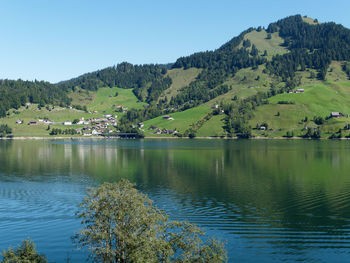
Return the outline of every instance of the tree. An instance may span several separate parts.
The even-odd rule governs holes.
[[[287,131],[285,137],[290,138],[294,137],[294,132],[292,131]]]
[[[3,258],[2,263],[44,263],[48,262],[45,256],[41,255],[36,251],[35,244],[28,238],[27,240],[23,241],[21,245],[19,246],[14,250],[10,248],[6,251],[2,251],[1,255]]]
[[[251,131],[251,127],[247,125],[242,125],[242,126],[238,128],[237,133],[237,137],[240,138],[244,139],[248,139],[252,137]]]
[[[320,116],[316,117],[315,115],[314,120],[315,124],[320,125],[324,124],[325,121],[323,117]]]
[[[221,262],[226,261],[226,253],[222,243],[212,239],[202,240],[203,232],[198,228],[189,223],[173,222],[168,221],[167,215],[155,207],[147,196],[137,191],[131,183],[126,180],[122,180],[117,183],[105,183],[96,189],[90,188],[86,197],[79,206],[80,210],[76,213],[82,220],[84,228],[73,237],[79,247],[88,247],[92,259],[96,262],[184,262]]]
[[[258,54],[258,50],[254,44],[252,45],[251,54],[250,52],[251,56],[257,56]]]
[[[0,127],[0,137],[2,137],[8,135],[12,133],[12,129],[6,124],[1,124]]]

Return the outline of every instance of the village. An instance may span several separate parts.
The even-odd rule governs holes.
[[[106,114],[99,118],[94,118],[86,119],[82,116],[80,119],[76,119],[72,121],[68,120],[61,122],[54,121],[46,118],[44,119],[32,120],[27,123],[25,123],[21,120],[17,120],[15,124],[22,125],[24,124],[32,126],[35,125],[48,125],[48,131],[52,125],[61,125],[70,130],[74,129],[74,134],[86,136],[99,135],[107,134],[116,132],[117,125],[117,121],[118,115],[113,116],[112,114]]]
[[[16,120],[16,125],[27,125],[31,126],[42,125],[46,125],[48,126],[47,130],[51,130],[52,131],[48,134],[53,135],[66,134],[86,136],[113,136],[117,135],[122,132],[118,128],[118,115],[108,114],[104,114],[102,117],[85,119],[83,116],[79,119],[62,121],[57,121],[51,120],[47,118],[43,118],[35,120],[31,120],[26,123],[20,119]],[[153,131],[153,134],[159,134],[176,135],[178,130],[174,129],[166,129],[152,126],[147,130]],[[144,132],[144,124],[141,122],[136,125],[132,124],[130,128],[140,130],[138,131]],[[171,115],[162,116],[162,120],[175,120]],[[93,114],[98,114],[98,112],[94,110]],[[127,111],[123,108],[123,114]],[[53,126],[56,128],[51,129],[51,126]],[[62,128],[58,128],[59,126],[63,126]],[[56,131],[60,131],[59,133]]]

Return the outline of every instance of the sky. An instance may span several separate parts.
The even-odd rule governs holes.
[[[249,27],[268,26],[268,24],[290,15],[300,14],[315,18],[322,22],[333,21],[350,29],[350,0],[344,0],[295,0],[291,1],[271,0],[179,0],[173,1],[163,0],[39,0],[0,0],[0,79],[46,80],[54,83],[126,61],[135,64],[175,62],[178,57],[190,55],[195,52],[215,49]]]

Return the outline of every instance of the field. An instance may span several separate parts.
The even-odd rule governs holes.
[[[70,92],[68,96],[72,99],[72,105],[77,105],[86,106],[90,104],[94,101],[96,96],[96,92],[85,90],[80,88],[76,88],[74,92]]]
[[[79,111],[74,109],[61,108],[56,106],[54,109],[48,110],[46,108],[38,109],[37,105],[33,104],[33,105],[28,106],[28,109],[23,107],[16,111],[12,110],[10,111],[10,115],[4,118],[0,119],[0,124],[6,124],[10,126],[13,130],[13,135],[16,136],[48,136],[49,132],[47,129],[48,126],[44,124],[31,125],[27,125],[29,121],[34,120],[38,122],[38,119],[42,119],[47,118],[56,122],[71,121],[75,119],[79,119],[84,116],[85,120],[94,116],[83,111]],[[66,129],[67,128],[72,128],[72,126],[55,125],[50,127],[58,127]],[[22,120],[24,124],[15,124],[18,119]]]
[[[304,128],[317,126],[312,120],[316,115],[325,118],[329,116],[331,112],[340,112],[344,114],[350,114],[350,82],[333,82],[329,81],[327,82],[302,87],[305,91],[304,93],[282,94],[273,97],[268,100],[270,104],[259,107],[255,113],[255,117],[250,122],[250,126],[255,127],[257,123],[268,122],[270,135],[277,136],[284,135],[288,130],[292,130],[296,132],[296,134],[302,134]],[[330,134],[345,126],[350,120],[349,118],[339,118],[337,119],[330,119],[323,125],[322,130],[325,134]],[[292,102],[295,104],[278,104],[279,101],[285,101]],[[308,121],[303,123],[304,118],[307,117]]]
[[[211,111],[210,107],[202,105],[191,109],[186,110],[182,112],[177,112],[170,115],[175,119],[173,120],[167,120],[162,118],[162,116],[149,120],[144,122],[145,126],[144,128],[146,136],[154,136],[152,131],[148,130],[149,126],[154,126],[161,129],[165,128],[166,129],[177,129],[181,133],[182,133],[191,126],[190,125],[206,115],[208,113]]]
[[[185,70],[181,68],[182,69],[174,69],[168,70],[167,75],[168,76],[172,79],[172,83],[171,87],[163,92],[159,99],[164,99],[166,96],[169,99],[177,94],[180,90],[182,88],[188,85],[193,81],[195,80],[195,79],[201,71],[201,70],[196,68],[192,68]]]
[[[226,115],[222,114],[223,115],[217,115],[212,117],[209,121],[205,122],[203,126],[198,130],[196,136],[201,137],[206,137],[213,136],[218,137],[223,136],[225,135],[225,131],[223,127],[225,125],[224,120],[224,119]]]
[[[93,111],[112,113],[116,109],[113,105],[125,107],[129,109],[134,108],[138,109],[142,109],[144,105],[148,105],[142,102],[138,102],[137,97],[133,94],[132,89],[123,89],[114,87],[112,88],[103,88],[99,89],[96,93],[95,98],[89,105],[87,105],[88,110]],[[117,92],[119,96],[115,96]]]
[[[267,39],[268,34],[265,30],[261,30],[260,32],[253,30],[253,31],[249,33],[244,36],[244,40],[249,39],[252,45],[253,43],[259,51],[260,54],[263,54],[266,49],[267,53],[267,59],[271,59],[273,55],[279,54],[281,55],[286,53],[289,51],[284,47],[280,45],[284,42],[282,38],[278,36],[278,32],[271,34],[271,39]],[[240,47],[242,47],[243,46],[241,42]]]
[[[321,24],[319,22],[314,20],[313,18],[307,17],[303,17],[303,19],[302,17],[303,21],[312,25],[314,25]]]
[[[226,93],[217,97],[210,101],[205,104],[208,105],[212,105],[221,101],[225,101],[230,102],[236,95],[240,99],[242,99],[253,95],[260,91],[262,92],[266,92],[272,81],[269,75],[262,73],[264,66],[260,66],[258,69],[254,70],[250,68],[240,70],[236,73],[234,77],[229,78],[224,84],[229,85],[232,89]]]
[[[45,108],[38,109],[38,106],[34,104],[27,107],[21,107],[18,111],[12,110],[10,111],[10,115],[4,118],[0,119],[0,124],[8,124],[13,130],[13,136],[48,136],[47,125],[43,124],[31,125],[26,125],[29,121],[34,120],[38,122],[38,119],[49,119],[55,122],[71,121],[84,117],[85,119],[101,117],[106,113],[112,113],[117,109],[112,106],[115,105],[120,105],[129,109],[132,108],[142,108],[146,103],[137,102],[138,100],[130,89],[122,89],[114,87],[115,88],[101,88],[95,93],[93,92],[79,91],[69,94],[73,100],[72,104],[86,105],[89,111],[99,111],[95,114],[74,109],[64,108],[56,106],[54,108],[50,105],[49,110]],[[78,128],[78,126],[51,125],[51,128],[60,128],[64,129],[69,128]],[[15,124],[18,119],[22,120],[24,124]],[[115,115],[120,115],[123,113],[115,113]],[[119,96],[115,96],[117,91]]]

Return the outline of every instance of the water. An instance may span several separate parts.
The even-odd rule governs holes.
[[[80,228],[79,220],[75,217],[76,205],[82,200],[87,186],[96,186],[106,181],[112,182],[124,177],[136,183],[138,188],[155,200],[156,205],[167,212],[172,219],[187,220],[197,224],[219,239],[226,240],[230,262],[264,262],[348,262],[350,258],[350,141],[280,141],[180,140],[110,140],[106,141],[90,140],[61,141],[0,141],[0,251],[29,237],[34,240],[40,252],[46,254],[50,262],[64,262],[68,258],[73,262],[84,262],[87,255],[84,251],[76,251],[70,237]]]

